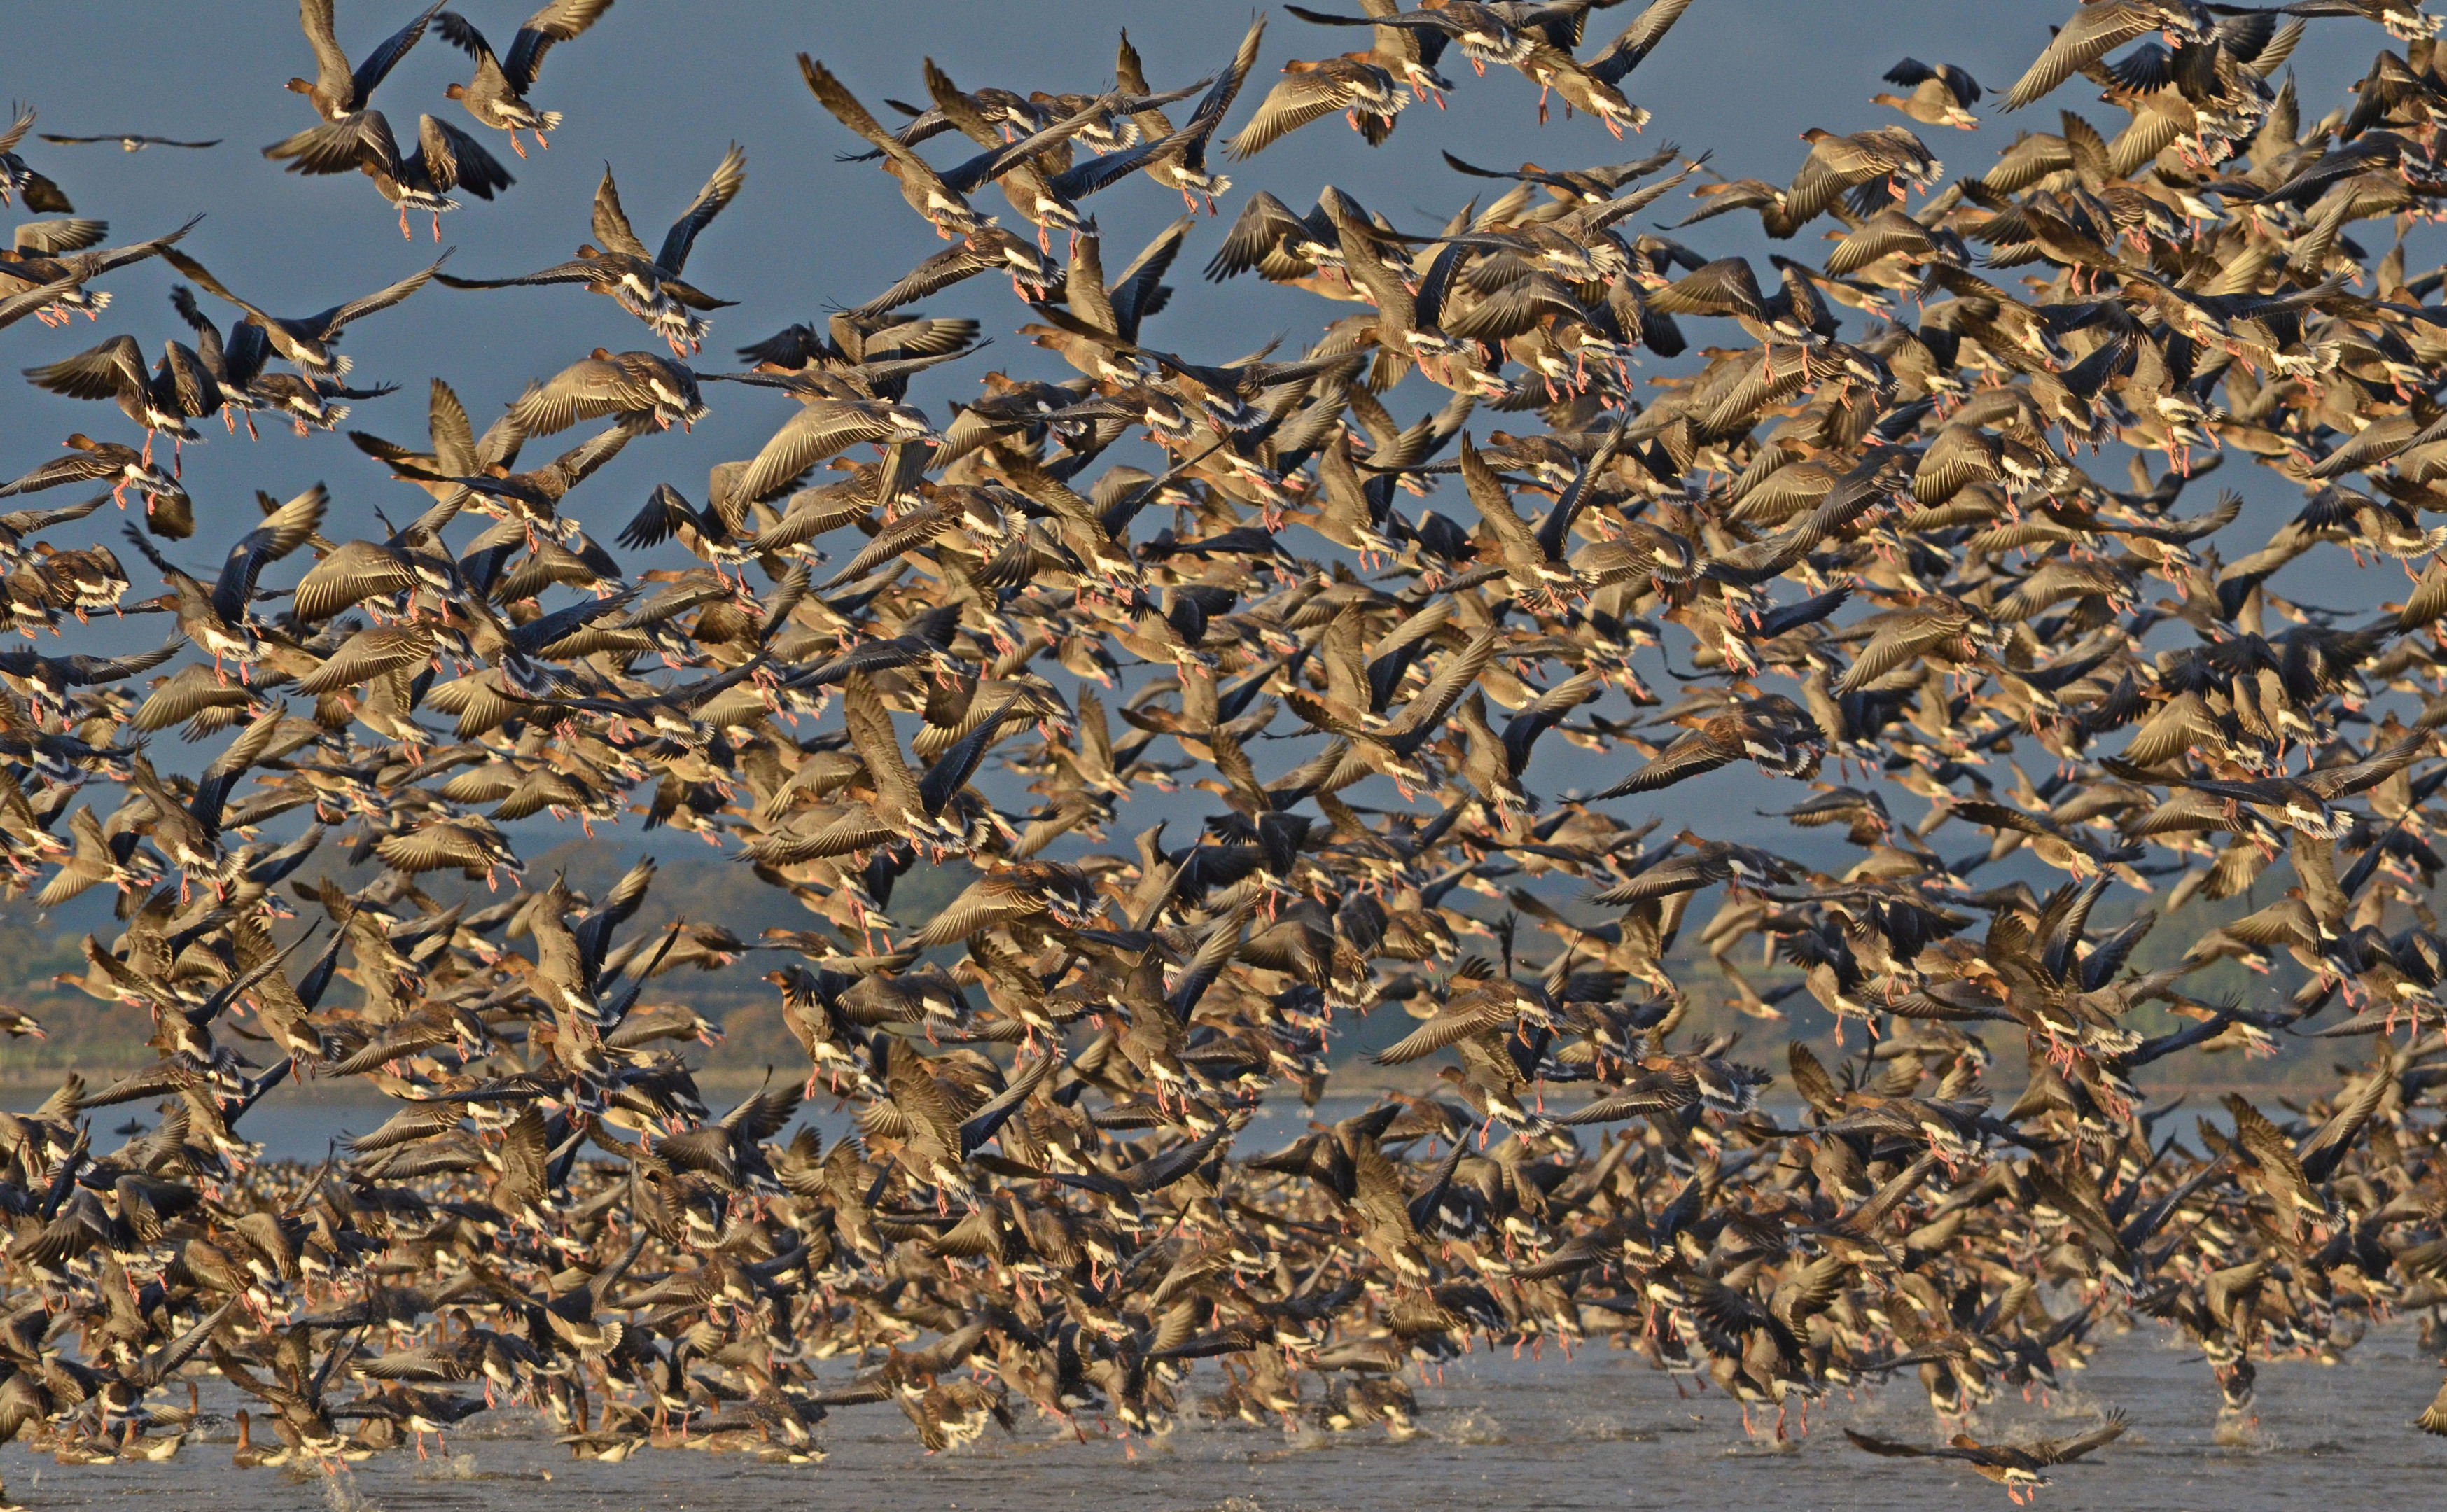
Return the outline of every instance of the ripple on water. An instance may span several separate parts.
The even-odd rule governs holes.
[[[1653,1429],[1608,1418],[1586,1417],[1570,1420],[1565,1426],[1568,1438],[1581,1443],[1632,1443],[1654,1442],[1658,1435]]]

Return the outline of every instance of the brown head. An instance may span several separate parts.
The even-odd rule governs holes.
[[[457,83],[452,83],[446,87],[445,94],[446,99],[460,100],[465,98],[466,93],[465,85]]]
[[[312,94],[315,87],[313,83],[305,79],[293,77],[286,84],[284,87],[290,91],[304,94]]]

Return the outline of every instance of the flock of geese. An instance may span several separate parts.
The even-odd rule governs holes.
[[[2447,602],[2447,309],[2402,242],[2446,198],[2447,56],[2409,0],[2092,0],[2066,16],[2001,108],[2067,91],[1984,172],[1948,180],[1925,137],[1998,104],[1959,66],[1901,62],[1868,128],[1810,131],[1790,182],[1723,177],[1674,147],[1595,167],[1451,164],[1448,222],[1406,227],[1328,185],[1305,213],[1225,172],[1337,113],[1371,145],[1454,89],[1534,86],[1561,162],[1647,120],[1622,92],[1692,0],[1653,0],[1607,41],[1609,0],[1361,0],[1356,14],[1286,6],[1301,44],[1365,47],[1261,72],[1267,16],[1202,79],[1158,90],[1127,38],[1096,93],[1023,92],[924,68],[922,107],[801,56],[806,90],[945,244],[891,287],[702,368],[717,298],[686,267],[747,177],[735,144],[653,248],[605,173],[579,256],[543,271],[430,269],[330,311],[294,314],[188,225],[121,247],[73,208],[23,115],[0,142],[0,199],[32,212],[0,263],[0,325],[104,314],[112,271],[158,255],[181,275],[159,361],[130,333],[71,354],[19,337],[33,385],[96,405],[92,428],[0,488],[0,570],[21,649],[0,652],[0,842],[15,909],[116,890],[116,938],[85,937],[83,992],[150,1011],[149,1064],[0,1119],[0,1430],[77,1462],[169,1456],[196,1433],[199,1374],[245,1393],[238,1463],[328,1467],[530,1402],[581,1457],[694,1447],[811,1462],[829,1408],[894,1401],[936,1450],[1035,1410],[1079,1433],[1152,1434],[1186,1413],[1412,1432],[1413,1379],[1470,1347],[1615,1346],[1796,1430],[1828,1394],[1917,1381],[1944,1443],[1852,1437],[1868,1452],[1961,1460],[2020,1498],[2124,1429],[1983,1445],[1973,1416],[2001,1392],[2056,1389],[2104,1323],[2153,1319],[2195,1342],[2232,1417],[2249,1417],[2260,1363],[2342,1355],[2375,1320],[2447,1304],[2447,942],[2433,910]],[[505,164],[562,128],[546,54],[617,20],[608,0],[554,0],[502,50],[434,6],[350,64],[328,0],[301,0],[315,123],[264,150],[298,175],[362,175],[408,225],[510,188]],[[179,454],[205,424],[328,432],[391,386],[353,386],[343,337],[409,298],[544,299],[479,291],[581,285],[660,350],[594,350],[486,418],[434,378],[422,438],[348,430],[331,489],[211,504],[212,567]],[[598,897],[522,869],[511,823],[618,824],[635,816],[706,838],[807,908],[807,928],[743,941],[713,921],[653,923],[650,860]],[[730,1107],[701,1097],[686,1051],[714,1031],[670,973],[759,954],[806,1059]],[[1335,301],[1305,348],[1190,358],[1161,347],[1181,255]],[[1339,1041],[1372,1012],[1419,1021],[1378,1060],[1442,1064],[1432,1082],[1265,1151],[1235,1143],[1269,1091],[1316,1105]],[[797,403],[757,455],[616,501],[590,475],[705,414],[723,382]],[[2135,1082],[2182,1049],[2347,1061],[2324,1092],[2177,1121]],[[1062,382],[987,371],[972,403],[913,403],[921,374],[977,352],[980,324],[919,307],[977,277],[1008,282]],[[396,1106],[317,1166],[258,1160],[249,1115],[286,1087],[350,1077]],[[1686,779],[1748,763],[1814,863],[1656,819]],[[2305,28],[2359,17],[2393,34],[2349,98],[2316,115],[2286,64]],[[410,137],[373,100],[429,28],[473,66]],[[1091,199],[1149,180],[1189,212],[1134,255],[1103,248]],[[2305,500],[2264,544],[2204,478],[2248,461]],[[2286,595],[2292,562],[2372,562],[2372,601],[2336,610]],[[168,615],[161,646],[117,657],[56,651],[105,611]],[[1183,790],[1198,827],[1102,845],[1137,790]],[[1802,1036],[1755,1066],[1699,1011],[1726,1002]],[[976,879],[933,917],[893,917],[899,879],[960,862]],[[1753,214],[1778,255],[1710,257],[1679,227]],[[1586,794],[1527,791],[1539,743],[1573,745]],[[855,1106],[857,1136],[825,1142],[798,1116],[825,1098]],[[674,541],[695,566],[631,572],[616,558]],[[2061,886],[1981,875],[2018,851]],[[1159,473],[1105,455],[1133,437],[1164,454]]]

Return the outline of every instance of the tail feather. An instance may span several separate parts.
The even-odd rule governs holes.
[[[2433,1435],[2447,1437],[2447,1384],[2442,1384],[2439,1392],[2427,1408],[2416,1421],[2416,1426]]]

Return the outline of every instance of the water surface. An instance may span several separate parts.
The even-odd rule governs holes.
[[[1686,1399],[1638,1356],[1596,1347],[1572,1359],[1470,1355],[1418,1389],[1417,1437],[1398,1444],[1375,1427],[1342,1434],[1186,1421],[1156,1440],[1074,1439],[1020,1407],[1017,1430],[948,1454],[923,1455],[905,1418],[890,1405],[839,1409],[820,1429],[826,1463],[796,1467],[692,1451],[643,1452],[620,1465],[571,1461],[524,1408],[477,1417],[433,1463],[397,1452],[352,1467],[343,1479],[231,1467],[224,1426],[168,1463],[64,1468],[17,1446],[0,1450],[9,1501],[34,1507],[174,1505],[182,1509],[463,1509],[824,1507],[830,1511],[1132,1506],[1135,1512],[1293,1512],[1297,1509],[1409,1512],[1440,1507],[1887,1509],[2008,1508],[2003,1491],[1951,1462],[1884,1462],[1850,1447],[1840,1426],[1928,1444],[1940,1438],[1916,1382],[1834,1399],[1812,1417],[1811,1431],[1783,1445],[1745,1436],[1736,1406],[1714,1390]],[[2216,1426],[2216,1393],[2197,1356],[2146,1329],[2110,1338],[2060,1398],[2025,1403],[2011,1394],[1982,1411],[1978,1432],[1999,1438],[2077,1433],[2111,1405],[2131,1414],[2133,1430],[2088,1461],[2059,1469],[2041,1502],[2049,1509],[2255,1509],[2438,1506],[2447,1445],[2408,1426],[2438,1388],[2440,1370],[2404,1325],[2381,1328],[2335,1367],[2287,1360],[2261,1367],[2258,1425]],[[1202,1365],[1185,1401],[1215,1389],[1221,1376]],[[238,1405],[208,1393],[207,1408]]]

